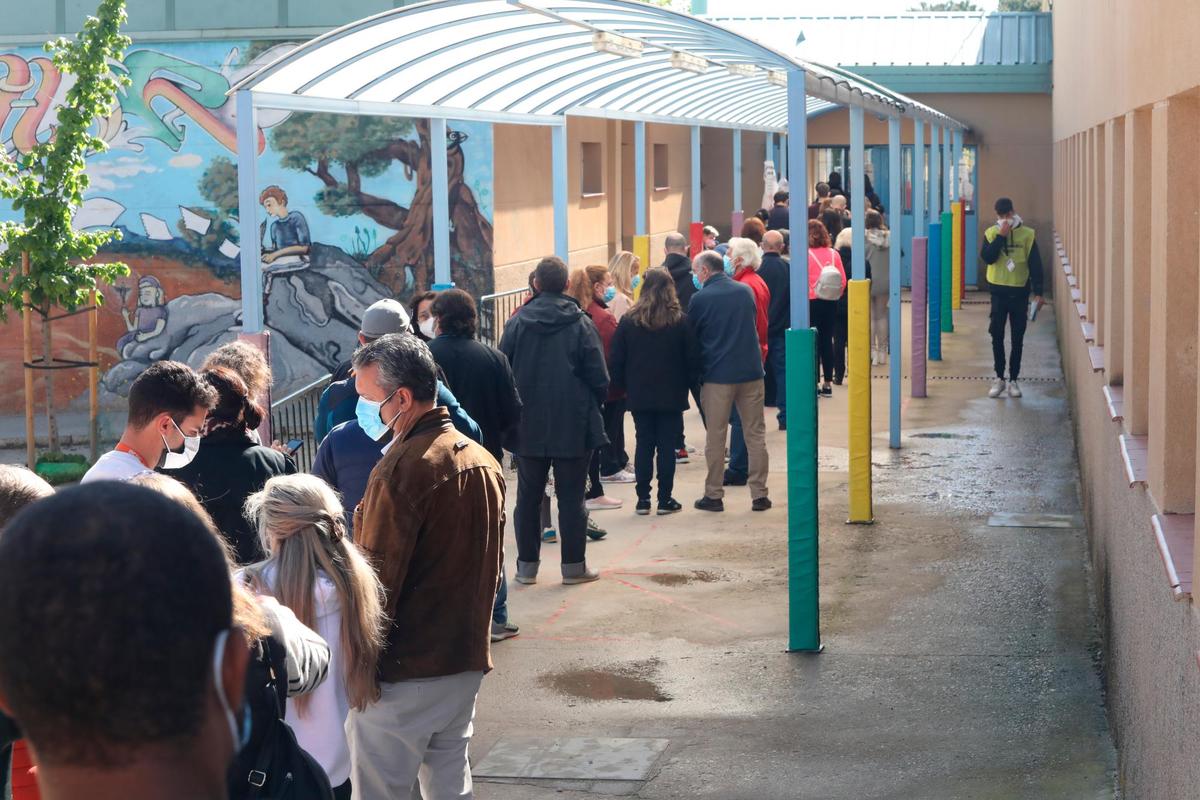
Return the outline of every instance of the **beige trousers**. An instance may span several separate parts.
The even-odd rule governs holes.
[[[749,458],[748,469],[748,483],[752,500],[767,496],[768,456],[765,442],[764,399],[764,380],[758,380],[735,384],[706,383],[702,386],[700,400],[704,410],[707,427],[706,452],[707,474],[705,484],[705,498],[720,499],[724,496],[723,481],[725,466],[724,457],[731,410],[736,407],[741,420]]]

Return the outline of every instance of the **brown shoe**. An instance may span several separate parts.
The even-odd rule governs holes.
[[[756,498],[752,501],[752,510],[757,512],[760,511],[765,511],[772,508],[772,501],[767,497],[762,497]]]

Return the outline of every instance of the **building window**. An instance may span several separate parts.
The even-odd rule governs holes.
[[[668,149],[667,144],[653,144],[653,168],[654,190],[663,190],[669,188]]]
[[[602,147],[599,142],[581,142],[582,156],[582,195],[587,198],[604,194],[603,179],[603,166]]]

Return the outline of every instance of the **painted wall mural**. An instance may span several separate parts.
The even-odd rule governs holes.
[[[121,63],[132,82],[99,130],[111,149],[88,159],[91,185],[74,223],[81,228],[116,227],[124,237],[105,248],[104,255],[130,263],[131,276],[106,290],[100,325],[104,405],[121,408],[131,380],[153,361],[171,358],[194,364],[240,331],[241,318],[235,104],[226,94],[231,84],[295,46],[276,42],[212,41],[134,45]],[[433,285],[429,122],[425,120],[259,111],[259,204],[255,209],[263,264],[266,319],[272,333],[277,398],[330,371],[350,355],[363,309],[383,296],[405,300]],[[477,296],[492,291],[492,131],[488,124],[451,122],[448,131],[453,281]],[[39,49],[19,47],[0,54],[0,140],[9,153],[23,153],[54,132],[56,108],[69,85]],[[0,411],[17,410],[22,396],[18,333],[0,341]],[[86,353],[86,322],[77,318],[56,324],[56,338],[68,358]],[[86,405],[84,376],[67,376],[66,401]]]

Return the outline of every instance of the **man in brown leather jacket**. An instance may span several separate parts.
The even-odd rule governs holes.
[[[387,335],[360,348],[353,358],[359,399],[357,418],[366,435],[379,440],[389,429],[394,435],[369,480],[355,519],[356,541],[371,558],[386,591],[385,609],[390,622],[377,669],[382,696],[373,704],[351,714],[349,723],[354,796],[367,799],[408,797],[419,776],[423,797],[471,797],[471,777],[467,754],[476,697],[484,673],[490,669],[490,626],[500,570],[505,487],[501,468],[485,448],[455,430],[446,409],[435,405],[437,370],[429,348],[415,336]]]

